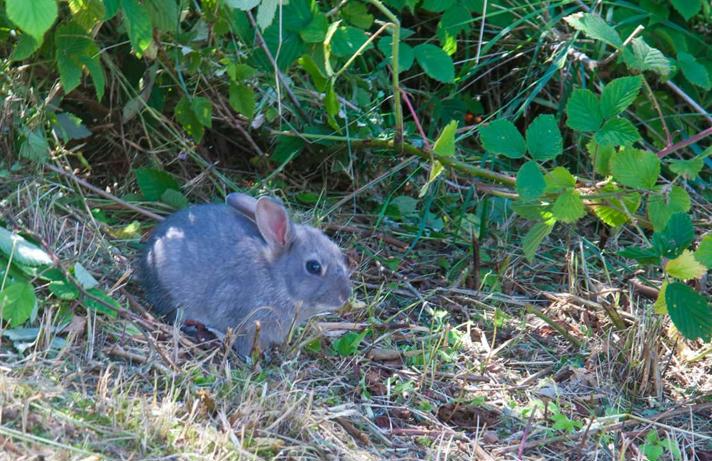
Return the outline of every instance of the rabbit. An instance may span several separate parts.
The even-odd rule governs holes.
[[[156,312],[171,321],[191,321],[201,323],[210,330],[225,333],[229,327],[238,334],[233,346],[239,356],[248,357],[256,344],[263,351],[284,341],[293,325],[299,325],[315,315],[335,311],[346,303],[353,291],[346,258],[337,245],[318,229],[307,225],[292,223],[284,206],[274,198],[262,197],[258,199],[242,193],[230,193],[223,204],[194,205],[171,215],[155,228],[141,252],[139,263],[139,276],[147,298]],[[255,341],[256,320],[260,322],[259,341]]]

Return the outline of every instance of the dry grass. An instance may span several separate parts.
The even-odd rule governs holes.
[[[455,261],[464,251],[438,239],[424,240],[410,254],[377,236],[351,232],[368,228],[368,219],[359,219],[337,235],[360,263],[356,278],[358,306],[342,316],[308,326],[284,350],[273,352],[268,360],[247,366],[219,347],[197,346],[132,305],[135,317],[113,318],[47,297],[47,290],[40,289],[42,334],[32,347],[21,353],[3,338],[0,374],[0,458],[9,459],[231,460],[236,459],[532,459],[644,459],[646,439],[654,431],[662,442],[680,450],[680,459],[703,460],[712,458],[712,357],[709,346],[681,341],[659,317],[651,315],[650,303],[630,288],[626,267],[590,246],[587,234],[554,237],[535,264],[529,266],[504,236],[518,233],[518,221],[508,220],[481,244],[496,258],[488,273],[497,282],[479,291],[457,287],[444,278],[439,262],[444,255]],[[136,217],[116,209],[117,223],[111,227],[91,219],[92,207],[112,208],[112,204],[74,188],[69,181],[17,175],[2,185],[2,211],[28,230],[42,237],[65,265],[81,262],[124,305],[139,292],[131,277],[131,261],[136,248],[136,239],[121,239],[116,232]],[[354,355],[343,358],[332,351],[332,343],[346,331],[359,331],[370,330]],[[614,329],[604,306],[620,312],[624,329]],[[395,272],[382,265],[390,256],[403,259]],[[332,229],[353,216],[330,216]],[[531,303],[537,304],[539,316],[524,308]],[[562,325],[568,337],[551,326]],[[662,459],[674,459],[664,450]]]

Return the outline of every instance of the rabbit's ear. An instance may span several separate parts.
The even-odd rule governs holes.
[[[228,195],[225,200],[226,204],[238,211],[250,219],[255,221],[257,199],[244,193],[234,192]]]
[[[256,201],[255,217],[255,221],[261,234],[271,247],[278,249],[282,249],[289,245],[293,237],[293,229],[287,213],[284,207],[267,197],[262,197]]]

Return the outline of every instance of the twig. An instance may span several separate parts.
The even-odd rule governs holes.
[[[712,116],[698,103],[693,99],[683,90],[670,80],[664,82],[669,88],[684,100],[689,105],[697,112],[703,116],[711,125],[712,123]]]
[[[71,173],[63,170],[51,164],[45,164],[44,166],[49,169],[74,181],[78,184],[105,198],[115,202],[124,207],[132,210],[158,221],[162,221],[164,218],[157,214],[127,202],[119,198],[112,194],[108,193]]]
[[[663,158],[668,155],[680,149],[696,142],[708,136],[712,135],[712,126],[696,134],[663,149],[657,153],[658,158]]]

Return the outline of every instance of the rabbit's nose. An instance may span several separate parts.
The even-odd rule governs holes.
[[[349,279],[346,279],[342,289],[341,288],[340,295],[340,300],[342,303],[346,303],[351,296],[352,294],[352,288],[351,283]]]

